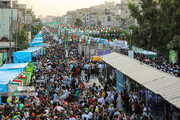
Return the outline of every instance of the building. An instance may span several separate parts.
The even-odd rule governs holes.
[[[7,40],[12,40],[12,33],[15,33],[17,24],[17,9],[9,8],[0,8],[0,38],[1,40],[4,36]]]
[[[112,27],[111,24],[111,20],[112,16],[110,14],[108,15],[100,15],[100,19],[99,17],[100,22],[100,26],[104,28],[110,29]]]
[[[41,18],[42,23],[45,24],[48,22],[61,22],[61,17],[55,16],[46,16],[45,18]]]
[[[13,0],[0,0],[0,4],[2,4],[10,8],[13,8]]]
[[[74,24],[76,22],[77,16],[77,12],[75,11],[68,11],[67,14],[68,17],[69,15],[69,22],[68,20],[69,24]]]
[[[71,20],[68,20],[68,23],[73,24],[74,24],[76,18],[80,18],[82,20],[83,26],[88,27],[88,26],[91,27],[99,26],[97,27],[115,28],[121,28],[125,30],[128,30],[130,25],[137,25],[137,21],[133,18],[130,15],[130,11],[128,8],[128,2],[132,2],[136,4],[139,4],[139,0],[128,0],[130,1],[125,0],[121,0],[121,2],[120,4],[116,4],[113,0],[113,2],[107,2],[107,1],[103,4],[92,6],[89,8],[84,8],[78,9],[74,11],[69,11],[68,10],[67,15],[70,16]],[[67,23],[67,21],[65,17],[63,15],[63,23]]]
[[[71,23],[72,25],[71,21],[72,23],[71,18],[73,16],[69,15],[63,15],[61,18],[61,23],[70,25]]]
[[[17,9],[12,8],[7,4],[0,2],[0,54],[3,55],[3,61],[8,59],[6,58],[10,56],[10,51],[14,51],[12,50],[16,47],[15,46],[14,42],[10,41],[12,40],[12,34],[15,33],[17,24]],[[2,62],[1,60],[0,62]]]
[[[23,26],[24,28],[26,14],[26,4],[19,4],[17,5],[18,13],[17,11],[18,19],[18,29],[19,31],[22,30]]]

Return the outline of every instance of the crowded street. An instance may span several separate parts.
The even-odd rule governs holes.
[[[44,54],[34,59],[34,71],[32,76],[32,80],[29,86],[34,86],[35,90],[36,96],[21,96],[17,102],[16,97],[12,97],[12,99],[9,103],[4,105],[4,109],[1,115],[1,119],[36,120],[40,119],[43,120],[52,120],[50,119],[59,120],[122,120],[127,120],[131,118],[132,120],[139,119],[143,120],[147,119],[152,120],[150,107],[148,109],[148,114],[144,105],[145,97],[143,102],[139,95],[137,95],[136,91],[129,93],[125,90],[118,94],[112,88],[111,84],[106,84],[105,88],[101,84],[96,78],[94,68],[92,71],[92,64],[94,64],[94,67],[98,69],[98,62],[95,63],[83,60],[83,56],[78,55],[77,46],[79,44],[71,44],[69,47],[69,54],[67,58],[65,55],[65,50],[63,45],[57,42],[51,38],[48,42],[50,42],[51,46],[45,49]],[[43,80],[43,82],[39,82],[39,80]],[[24,107],[20,107],[21,104]]]
[[[51,0],[0,0],[0,120],[180,120],[180,27],[180,2],[177,0],[88,0],[85,1],[81,0]]]

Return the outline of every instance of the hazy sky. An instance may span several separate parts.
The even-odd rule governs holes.
[[[32,6],[32,8],[35,13],[37,17],[41,14],[42,14],[44,18],[47,15],[53,15],[58,16],[66,14],[67,11],[72,10],[83,8],[88,8],[88,7],[104,3],[105,0],[23,0],[18,0],[18,4],[19,3],[27,4],[28,9],[29,8]],[[113,1],[111,0],[106,0],[107,1]],[[116,0],[119,1],[121,0]]]

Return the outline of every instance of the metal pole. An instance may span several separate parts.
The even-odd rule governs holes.
[[[16,28],[16,52],[17,50],[18,42],[17,44],[18,36],[18,23],[17,21]]]
[[[90,42],[89,44],[89,62],[90,60]]]
[[[11,18],[9,19],[10,27],[9,28],[12,34],[12,32],[12,23],[13,15],[13,11],[11,9]],[[9,56],[9,63],[11,63],[11,45],[12,35],[11,36],[10,40],[9,38],[10,43]]]

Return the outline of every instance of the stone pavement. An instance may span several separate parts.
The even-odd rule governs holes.
[[[93,75],[90,76],[90,81],[87,83],[85,83],[85,87],[89,87],[93,85],[93,83],[97,83],[96,84],[98,87],[100,85],[102,89],[103,87],[97,78]]]

